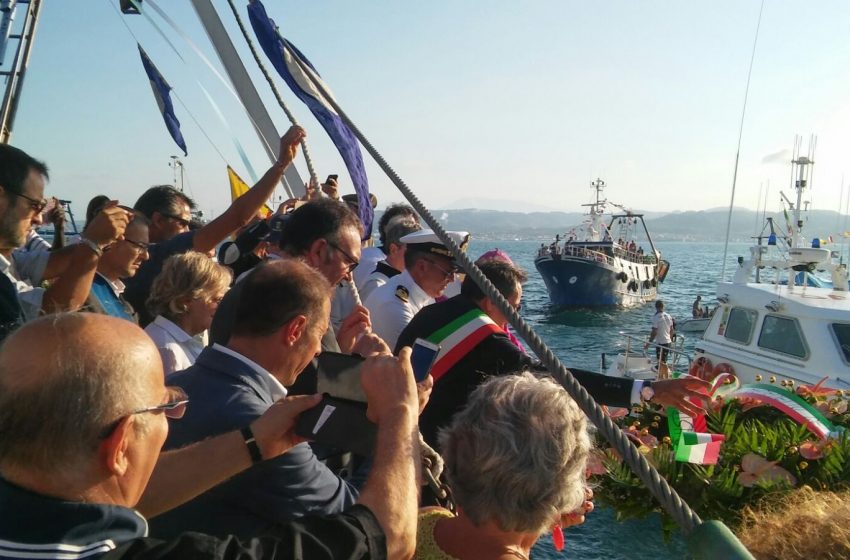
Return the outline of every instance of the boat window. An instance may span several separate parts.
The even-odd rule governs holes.
[[[759,347],[801,358],[806,358],[808,353],[803,337],[796,319],[772,315],[767,315],[764,319],[758,343]]]
[[[834,337],[841,351],[843,358],[846,363],[850,364],[850,324],[837,323],[833,323],[831,327]]]
[[[733,308],[730,313],[724,336],[728,339],[744,344],[750,343],[758,315],[756,311],[740,308]]]

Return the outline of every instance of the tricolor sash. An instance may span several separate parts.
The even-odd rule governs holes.
[[[440,350],[430,372],[435,382],[482,341],[492,334],[504,333],[504,330],[500,327],[481,310],[476,308],[465,313],[427,337],[428,341],[440,346]]]

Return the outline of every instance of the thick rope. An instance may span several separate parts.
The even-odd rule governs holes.
[[[291,124],[295,126],[300,126],[295,116],[289,109],[283,100],[281,95],[261,59],[246,29],[233,0],[228,0],[228,3],[243,36],[247,44],[256,63],[260,69],[275,97]],[[312,158],[308,149],[306,139],[302,139],[300,143],[311,180],[315,185],[319,184],[318,177],[314,168]]]
[[[464,270],[498,307],[547,368],[554,379],[562,385],[599,430],[671,516],[680,526],[686,535],[703,521],[650,464],[637,448],[575,379],[546,345],[527,324],[467,255],[457,245],[425,206],[370,143],[318,80],[314,80],[311,72],[295,53],[291,53],[293,58],[366,149],[414,208],[451,251]]]

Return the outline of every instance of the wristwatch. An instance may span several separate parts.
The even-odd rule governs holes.
[[[641,400],[644,402],[649,402],[653,399],[655,395],[655,391],[652,387],[652,381],[644,381],[640,393]]]

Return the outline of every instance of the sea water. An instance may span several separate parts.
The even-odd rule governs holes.
[[[529,278],[524,287],[522,303],[522,316],[565,365],[599,371],[602,352],[612,357],[623,347],[624,339],[620,332],[648,335],[652,316],[655,311],[653,303],[627,309],[615,308],[567,310],[555,310],[550,304],[544,283],[534,267],[533,261],[541,242],[550,240],[533,239],[489,240],[472,238],[469,255],[475,257],[490,249],[498,248],[508,253],[515,262],[527,271]],[[599,508],[589,515],[583,525],[565,530],[566,548],[561,554],[554,550],[550,536],[544,536],[532,550],[532,559],[649,559],[660,560],[686,558],[687,554],[683,539],[675,533],[669,543],[663,540],[658,515],[641,520],[616,522],[612,511]],[[658,297],[665,302],[665,310],[678,321],[690,318],[692,305],[697,295],[701,295],[703,305],[715,305],[716,284],[720,279],[724,248],[722,243],[661,242],[657,244],[663,258],[671,263],[671,270],[665,282],[660,284]],[[739,255],[747,255],[748,244],[730,244],[727,258],[726,279],[731,279]],[[692,353],[696,335],[691,335],[684,345]]]

